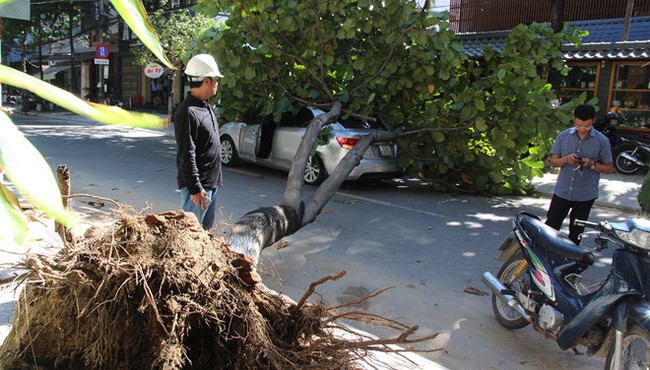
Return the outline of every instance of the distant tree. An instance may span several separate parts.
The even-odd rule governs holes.
[[[187,55],[191,45],[196,44],[195,38],[208,32],[218,32],[220,22],[212,18],[207,17],[201,14],[193,14],[187,9],[168,10],[166,4],[162,4],[151,16],[150,21],[155,29],[171,63],[181,71],[183,68],[183,60],[187,60],[191,57]],[[153,54],[143,45],[138,45],[131,49],[133,55],[136,63],[143,66],[156,60]],[[171,114],[173,98],[173,93],[170,93],[168,100],[168,113]],[[171,79],[177,72],[171,69],[168,73]]]
[[[92,13],[94,8],[92,3],[78,0],[39,0],[38,2],[32,1],[30,9],[30,20],[3,19],[3,47],[7,49],[13,48],[21,50],[22,60],[22,71],[27,73],[27,56],[31,53],[38,53],[38,66],[43,65],[43,46],[57,40],[67,39],[71,45],[71,63],[74,64],[74,38],[85,31],[79,28],[82,16]],[[72,72],[73,80],[72,86],[76,86],[74,79],[75,74]],[[43,75],[41,70],[41,79]]]

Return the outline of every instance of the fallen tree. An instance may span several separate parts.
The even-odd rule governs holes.
[[[249,257],[233,251],[218,237],[203,230],[193,215],[176,211],[155,215],[131,215],[122,213],[110,228],[89,239],[78,238],[75,243],[67,243],[55,256],[27,255],[22,267],[28,272],[22,276],[25,287],[20,297],[11,332],[0,349],[0,367],[11,369],[175,369],[360,369],[369,351],[397,351],[388,344],[411,344],[436,337],[410,339],[418,327],[409,327],[379,316],[353,310],[345,311],[346,306],[332,308],[321,302],[307,302],[316,286],[344,275],[329,276],[311,284],[304,296],[297,302],[270,290],[261,283]],[[396,337],[378,339],[357,334],[350,340],[334,334],[341,331],[353,333],[342,321],[360,321],[398,330]]]

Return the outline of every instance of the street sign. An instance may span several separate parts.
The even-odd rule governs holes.
[[[96,55],[98,58],[105,59],[109,57],[110,53],[110,51],[106,44],[98,44],[96,48]]]
[[[99,65],[109,65],[110,63],[108,59],[103,59],[95,58],[94,60],[94,64]]]
[[[159,78],[164,73],[164,69],[163,67],[156,63],[151,63],[147,65],[146,66],[144,70],[145,75],[150,78]]]

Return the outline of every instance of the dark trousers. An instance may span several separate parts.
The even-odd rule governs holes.
[[[584,227],[574,225],[575,219],[587,220],[591,209],[595,199],[587,201],[571,201],[561,198],[554,194],[551,201],[547,215],[546,224],[559,231],[568,213],[570,217],[569,230],[569,237],[575,244],[579,244],[578,236],[584,232]]]

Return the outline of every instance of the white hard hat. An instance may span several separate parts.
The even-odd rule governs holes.
[[[198,54],[191,58],[188,63],[184,71],[186,75],[191,76],[189,80],[199,81],[206,77],[223,77],[219,70],[218,66],[215,60],[211,55],[205,54]]]

